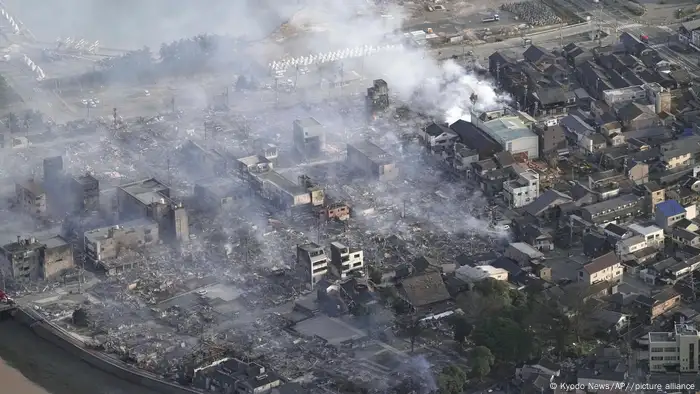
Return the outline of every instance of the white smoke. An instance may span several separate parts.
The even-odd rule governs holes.
[[[508,98],[496,93],[492,83],[472,73],[452,60],[441,62],[436,59],[437,50],[432,50],[428,47],[405,45],[402,49],[386,54],[366,58],[363,63],[364,74],[370,77],[380,76],[387,82],[392,93],[402,101],[409,102],[418,110],[428,115],[446,120],[451,123],[459,119],[469,120],[469,112],[474,106],[478,111],[498,108],[500,103]],[[360,5],[338,0],[333,0],[319,4],[315,0],[308,3],[306,9],[320,9],[324,12],[308,12],[298,19],[307,31],[313,31],[312,26],[324,26],[324,34],[309,34],[304,40],[311,54],[321,48],[333,47],[340,49],[368,45],[378,46],[389,43],[406,42],[403,27],[410,18],[399,8],[390,8],[381,12],[364,2]],[[479,98],[474,105],[472,102],[472,94]]]

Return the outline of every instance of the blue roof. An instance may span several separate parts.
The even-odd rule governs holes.
[[[669,217],[679,215],[685,213],[685,209],[675,200],[669,200],[658,203],[656,206],[656,209],[661,212],[664,216]]]

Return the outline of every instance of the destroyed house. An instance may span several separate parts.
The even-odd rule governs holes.
[[[187,213],[182,203],[175,201],[170,197],[170,188],[153,178],[143,180],[122,185],[117,188],[117,198],[119,217],[120,221],[124,221],[148,218],[158,223],[161,239],[184,242],[189,239],[189,223]]]
[[[282,380],[278,374],[257,363],[249,363],[233,358],[227,358],[218,361],[208,366],[195,369],[194,373],[193,384],[194,387],[210,392],[224,394],[253,394],[266,393],[273,389],[283,384]]]

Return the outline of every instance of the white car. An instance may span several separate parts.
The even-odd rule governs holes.
[[[145,96],[150,96],[150,92],[148,90],[144,90],[143,92]]]
[[[207,290],[203,289],[202,290],[198,290],[197,293],[199,295],[203,296],[207,294]]]

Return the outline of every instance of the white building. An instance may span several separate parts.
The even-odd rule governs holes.
[[[656,247],[662,247],[664,244],[664,230],[656,225],[649,225],[645,226],[641,225],[634,223],[636,224],[632,224],[627,228],[635,234],[642,236],[646,240],[647,246]]]
[[[330,268],[334,275],[342,279],[346,278],[353,272],[361,272],[364,268],[363,250],[352,250],[348,247],[338,242],[333,242],[330,244],[331,252],[331,266]]]
[[[624,256],[646,248],[648,246],[645,237],[641,235],[634,235],[634,236],[623,239],[617,242],[616,246],[616,253],[620,256]]]
[[[524,155],[529,159],[534,159],[538,158],[539,152],[539,138],[531,129],[532,124],[526,124],[527,119],[523,117],[515,115],[506,110],[480,113],[472,112],[471,117],[471,122],[501,145],[505,151],[509,152],[515,156]]]
[[[459,138],[457,134],[446,125],[436,124],[438,123],[433,123],[418,132],[419,135],[428,147],[432,150],[442,150],[450,148]]]
[[[694,326],[687,324],[676,324],[673,332],[649,332],[649,367],[651,372],[655,372],[664,371],[668,368],[679,368],[681,372],[696,372],[700,371],[700,335]]]
[[[508,271],[488,265],[483,265],[474,267],[466,265],[459,268],[455,271],[455,275],[457,278],[466,282],[475,282],[491,278],[495,280],[504,281],[508,280]]]
[[[518,178],[504,182],[504,189],[503,193],[505,201],[513,208],[519,208],[529,204],[537,198],[540,190],[539,176],[534,170],[527,170],[519,174]]]

